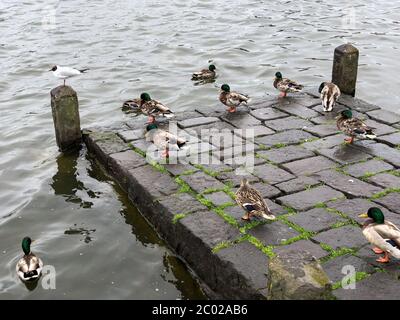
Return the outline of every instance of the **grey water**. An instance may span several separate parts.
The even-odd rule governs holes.
[[[330,78],[334,47],[351,41],[360,51],[360,63],[356,96],[397,113],[400,105],[399,74],[400,3],[393,1],[331,1],[307,0],[236,1],[216,0],[212,1],[108,0],[33,1],[1,0],[0,5],[0,111],[0,299],[89,299],[196,299],[205,297],[196,278],[179,258],[175,256],[130,203],[124,193],[88,156],[84,147],[78,154],[60,155],[56,146],[50,106],[49,90],[62,83],[47,71],[55,64],[91,69],[85,74],[66,82],[78,92],[82,126],[111,126],[131,119],[132,115],[122,113],[120,107],[124,100],[136,97],[145,90],[177,112],[199,107],[204,110],[219,103],[217,97],[219,84],[229,83],[231,88],[256,97],[277,94],[271,84],[276,71],[311,88]],[[47,264],[54,266],[57,274],[55,290],[44,290],[40,284],[35,288],[26,288],[15,275],[15,263],[22,254],[20,242],[26,234],[36,240],[32,248]],[[206,66],[211,62],[217,66],[218,77],[215,83],[195,87],[190,80],[191,73]]]

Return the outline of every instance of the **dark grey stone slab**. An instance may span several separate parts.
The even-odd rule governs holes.
[[[88,147],[89,150],[95,154],[96,154],[100,161],[105,165],[107,165],[108,159],[110,154],[117,153],[131,149],[119,136],[112,132],[92,132],[83,135],[83,138]]]
[[[261,121],[271,120],[281,118],[288,117],[288,114],[278,110],[274,108],[261,108],[263,109],[259,109],[251,111],[250,114],[254,117]]]
[[[258,177],[265,182],[270,184],[274,184],[289,180],[295,178],[295,176],[284,170],[270,164],[266,163],[255,167],[254,168],[253,176],[254,175]]]
[[[315,151],[318,153],[342,165],[345,165],[358,162],[367,160],[373,157],[369,154],[364,152],[350,145],[346,144],[342,144],[329,149],[322,149]]]
[[[214,134],[221,134],[217,131],[226,130],[230,130],[232,131],[236,128],[234,127],[228,123],[223,121],[218,121],[220,122],[215,122],[210,124],[202,125],[185,129],[185,131],[189,134],[194,136],[198,136],[203,139],[205,138],[203,137],[209,137],[213,135]]]
[[[346,221],[337,214],[332,213],[323,208],[315,208],[308,211],[299,213],[295,215],[288,217],[288,220],[298,225],[304,229],[313,232],[320,232],[328,229],[336,223]]]
[[[210,143],[220,149],[230,148],[230,147],[243,145],[246,142],[239,136],[234,134],[232,131],[228,130],[211,130],[208,134],[202,135],[201,139],[206,142]]]
[[[222,189],[224,188],[224,184],[223,184],[215,178],[208,175],[203,172],[197,172],[193,174],[186,176],[181,176],[181,179],[185,181],[195,192],[200,193],[210,188],[217,189]]]
[[[278,100],[277,97],[274,97],[271,96],[267,97],[260,99],[255,98],[250,101],[249,106],[251,110],[261,109],[270,108],[271,106],[276,104]]]
[[[361,145],[355,145],[353,146],[358,148],[364,152],[383,159],[395,166],[400,168],[400,150],[395,149],[388,146],[384,144],[378,143],[374,143],[370,141],[366,142],[365,142]]]
[[[400,284],[400,281],[391,275],[383,272],[378,272],[356,283],[356,290],[342,289],[335,290],[334,294],[338,299],[345,300],[398,300],[399,298],[398,292]]]
[[[324,137],[332,135],[339,133],[337,127],[329,124],[320,124],[322,125],[317,125],[307,128],[304,129],[304,130],[313,134],[319,137]]]
[[[340,103],[345,105],[353,110],[356,110],[360,112],[367,112],[379,109],[381,108],[377,106],[366,102],[362,100],[346,95],[341,95],[341,96],[338,101]]]
[[[134,169],[128,170],[128,183],[132,186],[139,185],[150,193],[153,199],[157,199],[162,197],[171,195],[179,191],[179,185],[175,182],[173,178],[166,174],[160,172],[155,169],[150,165],[146,165]],[[129,193],[135,193],[135,188],[133,187],[129,189]]]
[[[190,118],[185,120],[179,121],[179,126],[182,128],[188,128],[198,126],[205,125],[220,121],[217,117],[198,117],[196,118]]]
[[[382,173],[371,177],[367,180],[384,188],[396,188],[400,189],[400,177],[387,173]]]
[[[282,192],[277,188],[268,184],[260,182],[252,184],[252,186],[255,188],[260,192],[263,198],[273,198],[280,195]]]
[[[387,208],[391,211],[395,213],[400,213],[400,193],[394,192],[395,193],[391,193],[383,197],[378,199],[374,199],[373,201]]]
[[[344,169],[344,171],[353,176],[357,177],[361,177],[365,175],[366,174],[373,174],[393,169],[393,166],[383,161],[382,161],[374,159],[364,162],[355,164],[349,166]]]
[[[277,199],[282,204],[293,208],[297,210],[307,210],[313,208],[316,204],[328,201],[332,199],[340,198],[344,197],[343,193],[337,191],[327,186],[318,187],[293,194],[284,196]]]
[[[310,177],[302,176],[301,177],[278,184],[275,186],[284,192],[288,194],[304,190],[308,188],[316,185],[320,183],[319,181]]]
[[[379,258],[383,256],[383,254],[377,254],[372,251],[373,247],[375,247],[371,244],[367,244],[360,249],[355,253],[355,255],[366,262],[370,265],[374,267],[379,267],[379,269],[382,269],[386,271],[390,271],[393,267],[397,269],[398,271],[398,260],[393,258],[387,263],[382,263],[375,261]]]
[[[148,152],[146,151],[149,150],[150,147],[154,148],[154,145],[150,142],[143,139],[138,139],[140,140],[131,141],[130,144],[134,147],[144,152]]]
[[[247,141],[254,141],[254,138],[273,134],[276,132],[268,128],[263,125],[255,125],[257,126],[252,126],[248,128],[244,129],[237,129],[235,130],[235,134],[240,137]]]
[[[254,126],[261,125],[261,121],[257,119],[251,115],[246,112],[237,112],[233,113],[225,114],[222,118],[223,120],[236,127],[237,128],[241,128],[245,129]]]
[[[234,204],[235,202],[232,198],[225,193],[226,192],[218,191],[220,192],[216,192],[209,194],[205,194],[204,197],[209,200],[215,205],[218,206],[229,203]]]
[[[383,124],[374,120],[369,119],[364,121],[365,124],[373,128],[374,128],[374,133],[379,136],[388,134],[393,133],[397,131],[397,129],[391,126],[389,126],[385,124]]]
[[[146,132],[142,129],[137,129],[133,130],[127,130],[118,132],[118,135],[126,142],[130,142],[136,140],[145,138],[144,137],[144,132]]]
[[[266,150],[263,150],[256,152],[260,155],[275,163],[283,163],[292,161],[307,158],[316,155],[312,152],[299,146],[288,146],[282,148]]]
[[[367,212],[369,208],[374,206],[380,208],[388,219],[393,219],[393,216],[397,216],[381,206],[374,203],[370,201],[365,199],[356,198],[354,199],[345,199],[334,201],[328,202],[327,205],[328,208],[334,209],[346,215],[350,218],[356,221],[361,224],[365,223],[365,218],[359,218],[358,216],[359,214]]]
[[[397,113],[392,112],[387,110],[379,109],[381,110],[376,110],[368,112],[367,113],[370,118],[377,121],[390,125],[400,122],[400,115]]]
[[[159,203],[173,215],[178,214],[188,214],[200,211],[208,211],[207,207],[203,205],[192,196],[186,193],[178,193],[176,194],[167,196],[159,200]]]
[[[274,247],[274,252],[279,256],[289,251],[306,252],[310,253],[313,256],[317,259],[319,259],[328,255],[328,252],[322,249],[319,245],[315,244],[309,240],[299,240],[289,245],[283,246],[279,246],[275,248]]]
[[[290,104],[292,105],[284,106],[277,106],[276,108],[280,110],[295,116],[297,116],[304,119],[308,119],[319,116],[320,114],[312,109],[302,105],[298,104]]]
[[[185,111],[181,112],[175,112],[174,115],[173,121],[181,121],[189,119],[201,117],[202,115],[202,114],[196,111]]]
[[[260,240],[265,246],[274,245],[279,245],[284,241],[299,235],[299,233],[292,228],[279,221],[274,221],[276,222],[259,225],[250,230],[248,233]]]
[[[163,164],[164,168],[174,176],[177,176],[190,171],[191,172],[196,172],[200,170],[196,168],[189,164],[178,163],[176,164]]]
[[[298,176],[305,175],[310,175],[319,171],[325,170],[326,169],[335,167],[336,165],[334,162],[322,156],[317,156],[309,158],[299,160],[281,165],[286,169]]]
[[[266,204],[267,202],[268,207],[273,214],[277,216],[280,215],[284,215],[288,213],[287,209],[286,209],[280,205],[273,201],[269,199],[265,198]]]
[[[312,126],[313,126],[313,124],[307,120],[296,117],[291,116],[286,118],[271,120],[265,121],[265,125],[270,128],[276,131],[283,131],[293,129],[299,129],[308,128]]]
[[[294,103],[302,105],[310,108],[321,104],[321,101],[319,97],[317,97],[309,95],[302,95],[304,96],[296,97],[289,97],[290,101],[293,101]]]
[[[237,239],[240,235],[240,231],[227,223],[220,217],[216,213],[209,211],[202,211],[189,215],[184,218],[179,220],[179,223],[183,225],[184,227],[198,238],[210,251],[218,244],[224,241],[231,241]]]
[[[245,178],[251,183],[258,182],[259,178],[249,174],[245,176],[237,174],[235,170],[230,172],[224,172],[218,175],[217,179],[222,181],[224,184],[228,183],[232,184],[233,187],[237,187],[239,186],[242,179]]]
[[[366,244],[367,242],[361,231],[361,228],[350,225],[349,226],[345,226],[338,228],[332,229],[321,233],[313,237],[314,240],[320,243],[326,244],[335,250],[341,248],[347,247],[348,248],[359,248]]]
[[[345,266],[351,266],[355,268],[355,272],[361,272],[372,273],[376,270],[372,266],[365,261],[355,256],[351,255],[343,255],[345,256],[340,256],[330,260],[324,263],[323,266],[324,271],[326,272],[332,282],[334,283],[342,281],[343,278],[348,275],[348,271],[343,273],[342,271]]]
[[[392,147],[397,147],[399,144],[400,146],[400,132],[396,132],[388,135],[377,136],[376,141],[381,142],[387,144]]]
[[[295,144],[309,140],[315,138],[314,136],[309,133],[306,132],[301,130],[289,130],[283,132],[277,133],[273,135],[265,136],[267,137],[256,138],[255,141],[257,143],[265,146],[266,147],[271,147],[278,144],[283,144],[288,145]]]
[[[336,134],[338,135],[334,135],[322,138],[314,141],[303,143],[302,146],[308,150],[317,151],[321,149],[325,149],[334,147],[339,145],[343,143],[346,136],[342,134]]]
[[[111,154],[108,160],[108,167],[110,172],[123,187],[127,190],[127,175],[129,170],[142,166],[146,165],[147,163],[146,159],[137,153],[132,150],[129,150],[118,153]]]
[[[255,288],[259,289],[267,287],[267,280],[266,276],[268,272],[268,257],[253,245],[247,242],[242,242],[231,247],[220,250],[216,255],[221,259],[221,265],[220,272],[225,273],[230,280],[232,286],[238,289],[237,295],[241,297],[240,291],[247,290],[247,288]],[[244,279],[240,279],[234,274],[229,274],[230,269],[240,272]]]
[[[326,170],[313,174],[313,178],[317,179],[321,181],[335,189],[339,190],[347,195],[351,197],[362,197],[369,198],[374,194],[378,192],[382,191],[382,188],[372,185],[353,177],[345,175],[335,170]]]

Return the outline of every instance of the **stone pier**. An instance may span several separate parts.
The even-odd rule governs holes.
[[[90,152],[126,191],[131,200],[169,245],[188,265],[201,280],[211,298],[238,299],[265,299],[269,297],[302,298],[314,299],[307,281],[317,284],[318,292],[315,298],[328,297],[334,299],[399,299],[399,262],[395,260],[385,265],[375,262],[377,258],[361,232],[361,219],[357,216],[372,206],[381,207],[387,219],[400,226],[400,116],[350,96],[343,96],[332,113],[323,113],[318,93],[311,92],[282,99],[268,97],[250,104],[249,108],[240,107],[237,113],[227,114],[221,104],[175,115],[179,134],[190,138],[189,149],[199,153],[213,156],[213,163],[202,163],[191,156],[186,163],[169,164],[147,161],[145,155],[150,143],[143,138],[145,118],[134,118],[128,122],[126,130],[84,130],[84,140]],[[237,145],[251,145],[250,151],[254,152],[254,170],[248,170],[247,178],[263,195],[277,219],[273,221],[253,220],[249,222],[241,221],[243,211],[235,204],[234,195],[242,177],[236,172],[243,154],[235,151]],[[274,268],[274,274],[286,274],[277,270],[276,258],[294,255],[296,259],[281,262],[286,272],[290,272],[289,261],[299,261],[302,252],[311,265],[303,264],[308,276],[303,278],[292,296],[290,292],[272,292],[269,268]],[[338,132],[334,118],[339,110],[351,108],[354,115],[363,119],[369,125],[376,128],[378,138],[373,141],[355,141],[354,145],[344,145],[344,135]],[[210,139],[223,129],[235,136],[231,143],[221,144],[219,139]],[[355,289],[344,289],[342,279],[354,271]],[[254,129],[254,137],[248,137],[236,129]],[[202,135],[202,130],[213,128],[212,134]],[[230,161],[222,151],[230,152],[234,161]],[[280,282],[279,289],[293,286]]]

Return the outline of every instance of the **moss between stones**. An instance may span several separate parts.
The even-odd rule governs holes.
[[[355,277],[355,279],[349,278],[349,282],[345,284],[349,285],[353,283],[359,282],[360,281],[370,276],[371,274],[364,272],[356,272]],[[332,285],[332,289],[335,290],[342,288],[342,281],[338,281]]]
[[[327,244],[323,243],[320,243],[320,245],[325,251],[329,252],[329,255],[320,259],[321,262],[326,262],[336,257],[342,256],[347,254],[351,254],[353,255],[358,251],[355,249],[344,247],[337,249],[336,250]]]
[[[181,214],[175,214],[172,220],[173,224],[175,224],[181,219],[185,218],[188,215],[184,213],[179,213]]]
[[[242,238],[242,241],[247,241],[252,244],[257,248],[260,250],[270,258],[272,258],[277,255],[273,252],[273,246],[264,246],[260,240],[255,237],[248,234]]]
[[[370,200],[377,199],[381,198],[391,193],[398,193],[400,192],[400,188],[387,188],[380,192],[373,194],[373,196],[369,198],[372,199]]]
[[[233,226],[237,228],[239,228],[238,222],[232,217],[226,213],[225,212],[223,209],[219,208],[213,208],[212,211],[213,211],[223,218],[226,222]]]
[[[233,245],[234,243],[235,242],[228,241],[224,241],[220,243],[215,246],[212,250],[213,253],[216,253],[222,249],[227,248]]]
[[[327,206],[327,204],[322,202],[318,202],[320,203],[316,203],[314,206],[314,208],[326,208]]]
[[[134,151],[143,157],[146,157],[146,152],[145,152],[142,150],[138,148],[133,145],[131,144],[133,143],[128,143],[128,146]]]

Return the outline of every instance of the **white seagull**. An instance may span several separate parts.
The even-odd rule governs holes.
[[[90,69],[83,69],[79,70],[74,68],[68,67],[63,67],[56,65],[55,65],[48,71],[52,71],[54,76],[56,77],[64,80],[64,87],[66,79],[79,75]]]

